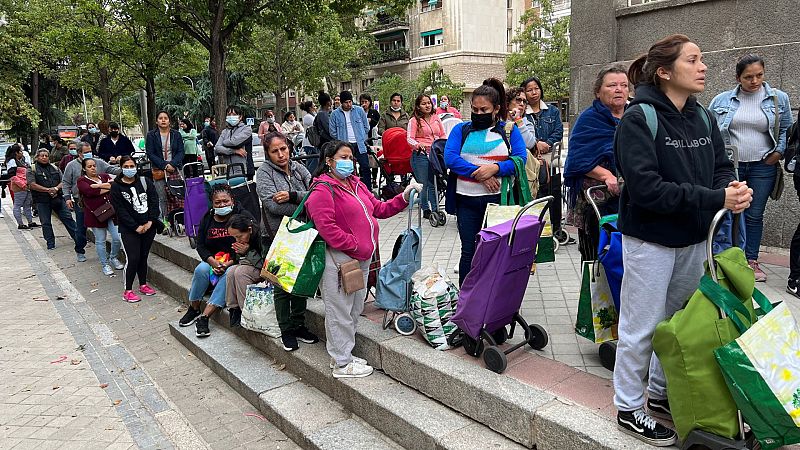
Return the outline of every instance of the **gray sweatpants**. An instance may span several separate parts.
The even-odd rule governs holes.
[[[621,289],[618,334],[619,338],[613,379],[615,391],[614,404],[619,411],[631,411],[642,408],[645,404],[643,383],[647,380],[649,370],[648,395],[654,399],[665,399],[667,391],[665,375],[658,359],[653,352],[652,339],[657,324],[671,316],[682,307],[698,286],[704,272],[705,242],[682,248],[670,248],[624,235],[622,240],[624,272]]]
[[[348,295],[339,289],[339,281],[337,263],[341,264],[352,260],[346,254],[329,248],[326,252],[326,264],[321,283],[321,291],[325,309],[326,349],[339,367],[346,365],[352,361],[352,353],[355,343],[355,336],[358,319],[364,308],[364,301],[366,294],[364,289]],[[360,262],[366,286],[370,260]]]
[[[33,222],[32,209],[32,195],[30,191],[20,191],[15,193],[14,192],[13,209],[13,214],[18,225],[26,225],[23,221],[23,214],[29,224]]]
[[[260,269],[250,265],[244,264],[237,264],[227,268],[226,281],[226,306],[229,308],[243,308],[246,296],[247,286],[251,284],[255,284],[261,281]]]
[[[161,180],[155,180],[153,181],[155,189],[157,193],[159,201],[160,219],[162,220],[166,218],[168,214],[167,207],[167,193],[166,178]]]

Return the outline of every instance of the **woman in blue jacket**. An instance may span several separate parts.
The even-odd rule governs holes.
[[[164,177],[160,178],[154,174],[153,180],[159,200],[160,220],[164,220],[167,215],[167,203],[166,180],[170,175],[175,174],[181,169],[184,155],[184,143],[180,131],[170,128],[170,117],[168,113],[162,110],[157,113],[156,117],[157,127],[147,133],[145,144],[146,154],[151,164],[151,169],[158,169],[165,172]]]
[[[461,244],[461,255],[459,265],[459,283],[463,282],[470,268],[475,250],[475,237],[482,228],[487,204],[500,202],[500,177],[511,177],[515,175],[515,167],[509,156],[519,156],[524,162],[527,158],[527,150],[520,132],[515,126],[509,136],[505,136],[504,123],[501,119],[508,116],[504,84],[495,78],[489,78],[473,92],[471,106],[472,112],[471,121],[456,125],[451,132],[445,148],[445,160],[448,168],[457,175],[455,190],[455,207]],[[462,136],[467,126],[467,137]]]

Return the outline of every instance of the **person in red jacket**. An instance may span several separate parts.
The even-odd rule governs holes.
[[[378,244],[378,220],[392,217],[406,208],[411,190],[421,191],[422,185],[412,182],[403,193],[386,202],[376,199],[367,186],[354,175],[354,156],[349,143],[337,141],[326,147],[323,163],[318,167],[312,191],[306,203],[306,209],[321,237],[327,243],[326,264],[321,284],[322,298],[325,306],[327,349],[331,357],[331,367],[335,378],[354,378],[369,376],[373,370],[364,359],[353,357],[352,352],[355,342],[356,325],[364,306],[365,291],[361,290],[350,294],[345,294],[339,282],[338,265],[354,260],[360,261],[365,286],[372,256]]]

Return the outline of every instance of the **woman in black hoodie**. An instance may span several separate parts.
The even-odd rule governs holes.
[[[147,284],[148,256],[156,233],[163,229],[163,224],[159,219],[159,199],[154,184],[149,178],[137,177],[136,164],[129,155],[125,155],[120,158],[121,174],[117,176],[111,187],[111,203],[114,208],[121,237],[123,250],[126,255],[126,263],[124,268],[125,286],[123,297],[125,301],[131,303],[141,301],[140,297],[132,290],[134,278],[138,275],[140,285],[139,293],[150,296],[155,295],[156,291]]]
[[[636,60],[629,69],[628,78],[635,86],[636,96],[622,118],[615,137],[614,150],[618,172],[625,181],[621,194],[618,225],[622,233],[624,275],[620,297],[619,337],[614,374],[615,402],[618,412],[618,425],[621,430],[655,446],[668,446],[676,442],[676,432],[658,423],[650,416],[671,417],[666,392],[666,380],[660,364],[653,354],[652,338],[657,324],[677,311],[697,287],[704,270],[706,235],[714,214],[723,207],[739,213],[749,206],[752,192],[745,183],[735,181],[733,167],[725,152],[723,140],[713,118],[695,99],[694,94],[704,91],[706,69],[699,47],[683,35],[672,35],[654,44],[647,54]],[[642,382],[648,378],[647,414]]]

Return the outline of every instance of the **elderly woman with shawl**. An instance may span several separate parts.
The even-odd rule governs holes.
[[[599,204],[602,216],[617,212],[619,206],[618,199],[620,187],[618,183],[613,146],[614,135],[627,103],[630,91],[626,71],[621,66],[611,66],[600,71],[594,83],[594,93],[596,97],[592,105],[581,113],[572,128],[565,166],[564,179],[567,190],[568,221],[578,228],[579,244],[582,261],[596,259],[599,234],[599,225],[596,217],[584,194],[585,190],[592,186],[605,184],[609,189],[594,192],[594,200]]]

